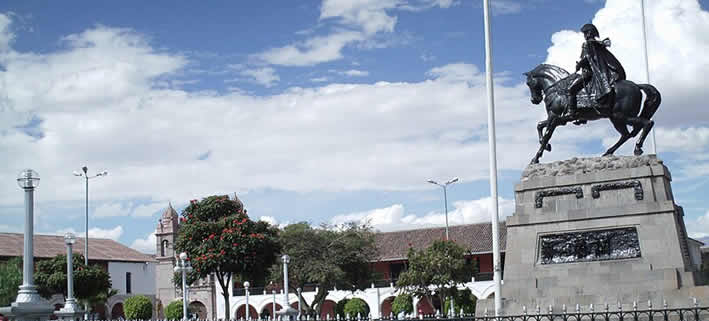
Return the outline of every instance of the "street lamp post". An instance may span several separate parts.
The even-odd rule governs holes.
[[[301,309],[302,299],[301,294],[302,290],[299,286],[296,290],[297,291],[298,299],[298,320],[302,319],[301,318]]]
[[[74,281],[73,280],[73,257],[72,248],[74,243],[75,245],[76,238],[73,233],[66,233],[64,237],[65,243],[67,247],[67,296],[65,302],[64,307],[55,313],[61,320],[75,320],[82,312],[74,297],[73,288]]]
[[[274,290],[272,290],[273,301],[272,304],[272,320],[275,320],[276,318],[276,291]]]
[[[457,177],[448,181],[443,184],[441,184],[433,180],[430,179],[426,182],[442,187],[442,188],[444,192],[444,200],[445,220],[445,228],[446,240],[449,240],[449,231],[448,218],[447,197],[447,186],[458,181]]]
[[[285,253],[282,257],[284,273],[284,305],[283,310],[287,309],[289,306],[288,291],[289,293],[288,282],[288,265],[290,261],[290,257],[286,254]]]
[[[105,171],[105,170],[92,176],[88,175],[88,170],[87,166],[83,166],[82,169],[83,173],[75,171],[73,173],[74,176],[81,177],[85,177],[85,232],[84,251],[85,263],[88,267],[88,238],[89,240],[88,231],[88,215],[89,217],[88,192],[89,188],[88,185],[89,179],[91,179],[103,176],[107,176],[109,172]]]
[[[175,272],[181,272],[182,278],[183,303],[183,320],[188,320],[187,313],[187,291],[186,274],[192,271],[192,268],[188,260],[187,262],[188,257],[186,253],[182,252],[179,256],[179,261],[174,269]]]
[[[34,266],[33,241],[33,207],[34,203],[33,194],[34,190],[39,184],[39,174],[35,171],[31,169],[26,169],[19,173],[17,180],[17,184],[24,190],[25,216],[24,242],[23,249],[23,283],[19,287],[18,295],[13,303],[8,307],[0,308],[0,313],[21,320],[40,320],[48,318],[53,310],[52,306],[38,294],[37,288],[34,284],[33,272]]]
[[[243,283],[245,289],[246,311],[246,320],[248,321],[250,320],[249,297],[249,290],[250,282],[246,281]]]

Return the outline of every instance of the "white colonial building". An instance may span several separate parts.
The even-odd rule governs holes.
[[[109,274],[113,289],[117,290],[117,294],[109,298],[106,304],[91,307],[96,319],[118,319],[124,317],[123,308],[123,302],[129,297],[136,295],[145,295],[155,302],[155,296],[156,260],[150,256],[139,252],[110,239],[89,238],[89,264],[99,266]],[[33,235],[35,262],[44,259],[49,259],[61,254],[67,254],[63,236],[47,235]],[[22,256],[24,234],[14,233],[0,233],[0,261],[4,261],[10,258]],[[77,238],[73,248],[74,253],[84,254],[85,238]],[[64,300],[63,295],[54,295],[49,301],[58,310],[63,306]]]
[[[445,239],[445,229],[441,227],[391,232],[376,233],[375,240],[379,258],[372,265],[373,270],[384,277],[367,289],[355,291],[331,289],[323,305],[320,318],[335,317],[335,308],[337,303],[345,299],[359,298],[365,301],[373,318],[390,317],[392,300],[398,293],[394,285],[399,275],[406,268],[408,248],[424,249],[436,240]],[[475,261],[477,268],[471,281],[460,285],[460,289],[468,288],[477,299],[487,298],[494,290],[492,276],[492,238],[490,223],[450,226],[450,238],[467,250],[466,260]],[[279,311],[286,303],[281,287],[275,284],[276,294],[261,287],[249,289],[249,310],[252,317],[272,315],[274,310]],[[230,296],[229,309],[231,318],[246,317],[246,301],[245,290],[241,283],[236,283],[229,290]],[[440,308],[438,301],[432,307],[427,300],[414,299],[414,314],[435,314]],[[311,286],[302,290],[302,297],[309,305],[313,301],[317,291],[317,287]],[[220,294],[216,298],[217,310],[217,318],[224,318],[225,302]],[[506,235],[505,224],[500,225],[500,247],[503,252],[503,266]],[[298,310],[297,293],[289,293],[288,304]],[[291,258],[292,261],[300,258]]]

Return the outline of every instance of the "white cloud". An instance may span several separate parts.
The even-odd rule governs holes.
[[[436,226],[445,226],[445,213],[441,212],[435,212],[419,215],[406,212],[403,204],[396,204],[389,207],[375,209],[363,212],[350,213],[336,216],[331,219],[330,223],[336,225],[352,221],[361,222],[368,222],[376,229],[382,231],[388,231],[421,228]],[[487,222],[491,221],[490,214],[491,198],[482,198],[484,199],[460,201],[453,202],[453,209],[448,211],[448,217],[449,225],[469,224]],[[499,198],[500,216],[501,220],[512,214],[514,207],[514,201]]]
[[[88,232],[90,238],[95,238],[110,239],[116,241],[118,241],[123,234],[123,226],[119,225],[111,229],[95,228],[90,228]],[[61,229],[51,233],[57,235],[63,235],[70,232],[74,234],[78,237],[84,237],[84,231],[80,231],[78,232],[72,228],[67,228],[65,229]]]
[[[160,201],[146,204],[142,204],[134,207],[131,202],[117,202],[105,203],[97,207],[90,214],[91,217],[100,218],[106,218],[126,216],[139,217],[150,217],[158,211],[166,207],[164,202]]]
[[[139,238],[133,241],[130,247],[136,250],[144,253],[153,254],[156,252],[157,241],[156,238],[155,233],[151,233],[143,239]]]
[[[387,11],[395,8],[401,2],[398,0],[322,0],[320,19],[326,19],[330,18],[339,19],[344,25],[356,26],[361,28],[365,34],[370,35],[381,31],[392,32],[397,21],[397,18],[388,14]]]
[[[129,209],[123,207],[122,202],[116,202],[110,203],[103,204],[95,208],[95,210],[90,215],[97,218],[117,217],[121,216],[125,216],[129,213]]]
[[[272,67],[265,67],[263,68],[247,69],[240,72],[241,75],[249,77],[252,81],[258,84],[262,85],[266,87],[271,87],[281,79]]]
[[[702,152],[706,152],[709,147],[709,127],[690,127],[688,128],[658,128],[656,133],[658,144],[658,150],[665,152],[687,152],[691,153]]]
[[[369,72],[367,71],[358,70],[354,69],[350,69],[352,70],[342,71],[338,72],[338,74],[346,76],[355,77],[365,77],[369,75]]]
[[[696,219],[687,221],[686,224],[688,236],[694,238],[700,238],[709,237],[709,211],[704,214]]]
[[[329,81],[329,78],[327,77],[314,77],[316,78],[311,78],[310,81],[313,82],[325,82]]]
[[[14,226],[2,224],[0,224],[0,232],[7,233],[23,233],[23,228],[18,226]]]
[[[522,8],[521,4],[519,2],[510,0],[494,0],[489,3],[494,14],[512,14],[520,12]]]
[[[165,203],[161,201],[157,202],[139,205],[133,208],[131,216],[136,217],[151,217],[157,212],[165,208],[166,208]]]
[[[5,51],[9,49],[12,42],[15,38],[14,33],[10,29],[12,22],[10,16],[0,13],[0,51]]]
[[[475,65],[463,63],[455,63],[437,67],[430,70],[427,74],[432,77],[447,81],[460,82],[468,82],[472,81],[476,79],[480,80],[480,71]]]
[[[457,3],[452,0],[419,0],[413,1],[391,0],[323,0],[319,20],[323,22],[332,22],[334,25],[331,32],[324,36],[314,36],[304,41],[270,49],[252,56],[256,60],[275,65],[294,66],[310,66],[325,62],[337,60],[343,57],[342,51],[345,47],[360,43],[360,48],[369,49],[386,47],[402,42],[397,40],[391,41],[373,41],[376,36],[394,32],[398,18],[391,12],[397,10],[419,11],[435,7],[447,8]]]
[[[252,57],[264,61],[270,64],[289,66],[310,66],[325,62],[336,60],[342,58],[342,49],[350,43],[366,39],[362,33],[351,31],[343,31],[324,36],[320,36],[311,38],[302,43],[289,45],[283,47],[273,48]]]
[[[271,216],[261,216],[258,221],[262,221],[267,222],[271,225],[276,226],[278,226],[278,221],[275,217]]]

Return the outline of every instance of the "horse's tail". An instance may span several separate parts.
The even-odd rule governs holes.
[[[653,86],[649,84],[638,84],[638,87],[644,92],[646,96],[644,104],[639,116],[639,118],[647,119],[651,119],[654,114],[658,109],[661,102],[661,96],[659,91]]]

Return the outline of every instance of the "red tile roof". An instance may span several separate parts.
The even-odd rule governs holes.
[[[89,260],[108,261],[141,262],[153,262],[155,259],[146,254],[139,252],[110,239],[91,238],[89,244]],[[34,257],[39,258],[51,258],[57,255],[66,253],[66,247],[63,236],[47,235],[39,235],[35,234],[33,240]],[[19,233],[0,233],[0,257],[13,257],[22,256],[23,252],[24,235]],[[84,253],[84,238],[77,238],[76,242],[73,246],[73,253]]]
[[[375,234],[376,245],[379,251],[379,261],[387,261],[405,259],[409,248],[423,249],[431,245],[434,240],[441,240],[445,239],[445,227],[432,228],[389,232],[383,232]],[[471,253],[488,253],[492,251],[492,235],[490,223],[449,226],[449,238],[462,246]],[[503,221],[499,226],[499,236],[500,250],[504,252],[506,245],[506,226]]]

